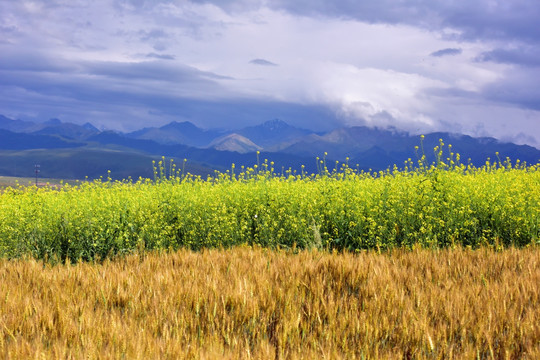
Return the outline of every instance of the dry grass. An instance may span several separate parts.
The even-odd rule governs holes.
[[[2,193],[5,189],[9,187],[13,188],[24,187],[30,187],[35,186],[35,177],[18,177],[4,176],[0,176],[0,193]],[[43,178],[39,177],[38,180],[38,187],[46,187],[52,189],[60,189],[63,185],[68,183],[73,184],[77,184],[77,180],[72,180],[66,181],[58,179],[47,178]]]
[[[292,253],[242,247],[230,250],[184,251],[168,254],[135,255],[101,264],[80,263],[75,265],[50,266],[34,260],[0,261],[0,356],[4,358],[127,358],[131,359],[168,358],[212,359],[217,358],[307,358],[511,358],[540,358],[540,248],[510,249],[500,252],[484,249],[474,251],[465,249],[397,251],[381,255],[373,252],[346,254],[311,252]]]

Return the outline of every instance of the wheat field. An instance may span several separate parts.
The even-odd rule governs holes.
[[[288,359],[423,358],[540,359],[540,249],[533,247],[496,251],[490,248],[473,250],[460,247],[437,250],[415,249],[384,252],[366,251],[351,253],[270,250],[258,247],[241,246],[230,249],[152,253],[144,252],[98,263],[84,262],[54,265],[33,259],[0,260],[0,357],[12,359],[125,359]]]

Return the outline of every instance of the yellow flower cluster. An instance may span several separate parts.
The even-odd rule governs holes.
[[[427,165],[423,155],[415,165],[410,159],[402,169],[394,168],[380,173],[366,173],[349,168],[346,163],[329,171],[323,158],[318,174],[309,175],[289,170],[276,175],[272,163],[265,161],[254,168],[242,169],[236,174],[234,163],[230,170],[205,179],[176,171],[171,176],[164,170],[163,161],[158,164],[156,180],[83,182],[75,186],[66,185],[59,189],[29,187],[7,188],[0,196],[0,257],[16,257],[29,254],[37,258],[85,260],[108,257],[144,249],[227,247],[240,244],[255,244],[272,247],[325,248],[343,250],[423,246],[428,247],[443,247],[461,245],[474,247],[486,244],[526,246],[539,243],[540,225],[540,166],[496,162],[488,162],[481,168],[459,164],[459,156],[452,153],[443,161],[441,149],[437,147],[437,163]]]

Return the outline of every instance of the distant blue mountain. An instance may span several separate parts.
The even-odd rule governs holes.
[[[6,117],[2,115],[0,115],[0,129],[9,130],[9,131],[18,132],[24,132],[29,129],[33,127],[35,127],[36,124],[32,122],[25,121],[19,120],[14,120]]]
[[[0,129],[0,150],[14,150],[37,149],[48,149],[71,148],[77,148],[86,145],[84,142],[69,141],[57,136],[19,133],[15,133],[4,129]]]
[[[84,124],[83,123],[82,128],[83,128],[90,131],[97,133],[101,131],[95,127],[95,126],[88,122]]]
[[[298,128],[290,125],[283,121],[275,118],[274,120],[268,121],[256,126],[246,127],[235,132],[249,139],[256,144],[264,148],[280,147],[278,146],[284,144],[296,141],[305,136],[312,134],[313,131]]]
[[[452,145],[452,152],[460,154],[462,163],[484,164],[487,159],[496,160],[497,156],[503,161],[507,158],[533,164],[540,162],[540,150],[530,146],[501,142],[493,138],[475,138],[470,136],[440,132],[426,134],[422,142],[419,136],[391,129],[370,128],[361,126],[336,129],[325,134],[297,128],[277,119],[257,125],[229,131],[204,130],[189,122],[175,122],[159,127],[142,129],[128,134],[110,131],[100,131],[91,124],[79,125],[63,122],[57,119],[52,119],[43,123],[36,123],[11,119],[0,115],[0,150],[3,156],[14,156],[4,152],[9,150],[56,149],[77,149],[77,155],[90,150],[92,154],[85,166],[89,169],[102,169],[98,163],[98,154],[104,154],[110,161],[121,154],[134,165],[138,158],[142,161],[163,156],[193,162],[199,174],[212,173],[211,169],[226,170],[234,163],[237,167],[254,165],[258,159],[273,161],[276,172],[291,168],[298,171],[303,164],[307,172],[317,172],[316,157],[325,157],[330,167],[334,161],[345,162],[347,157],[350,166],[366,170],[383,170],[395,165],[402,167],[407,159],[417,160],[416,146],[421,144],[429,161],[434,161],[433,148],[439,145],[439,140]],[[66,167],[66,173],[80,174],[84,167],[78,163],[78,170],[69,172]],[[122,174],[129,174],[127,162],[121,167]],[[447,147],[442,158],[449,156]],[[139,168],[133,175],[142,173]],[[259,157],[254,153],[259,150]]]
[[[190,122],[172,122],[159,128],[155,127],[145,128],[125,135],[132,138],[151,140],[164,144],[182,144],[197,147],[212,147],[218,138],[224,138],[230,135],[236,134],[246,138],[253,143],[255,148],[259,147],[272,150],[295,141],[314,132],[294,127],[279,119],[275,119],[256,126],[247,127],[240,129],[227,131],[205,130],[199,128]]]
[[[224,132],[209,130],[204,130],[187,121],[185,122],[172,122],[159,128],[153,127],[146,128],[126,134],[127,137],[137,139],[152,140],[162,144],[166,144],[170,145],[175,144],[181,144],[196,147],[205,147],[217,138],[224,135]]]
[[[394,165],[402,166],[407,159],[417,160],[417,153],[414,148],[422,143],[428,162],[435,161],[434,147],[439,145],[439,140],[443,140],[444,144],[452,146],[452,152],[460,154],[461,162],[465,163],[469,161],[477,166],[483,164],[489,158],[495,161],[498,151],[500,159],[504,161],[508,156],[511,160],[519,160],[535,164],[540,161],[540,150],[530,146],[499,142],[493,138],[475,138],[465,135],[442,132],[426,134],[422,142],[419,135],[410,135],[404,132],[364,127],[340,128],[320,136],[311,135],[281,150],[281,152],[305,157],[321,156],[326,152],[329,159],[344,161],[349,158],[349,164],[358,164],[360,168],[365,169],[381,170]],[[448,156],[448,148],[445,146],[443,158]]]
[[[44,135],[56,135],[64,137],[68,139],[77,140],[81,140],[100,132],[99,130],[89,123],[83,125],[79,125],[71,123],[64,123],[60,120],[55,118],[46,121],[42,123],[37,123],[28,121],[16,120],[10,119],[4,116],[0,115],[0,129],[7,130],[18,133],[24,133]]]

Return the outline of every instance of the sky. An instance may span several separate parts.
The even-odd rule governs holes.
[[[439,0],[220,0],[0,0],[0,114],[17,119],[43,121],[52,118],[80,124],[90,122],[99,128],[126,131],[178,121],[190,121],[203,128],[234,129],[278,118],[296,126],[323,131],[338,127],[362,125],[403,130],[415,134],[442,131],[495,137],[501,140],[540,147],[540,9],[539,0],[475,0],[461,1]]]

